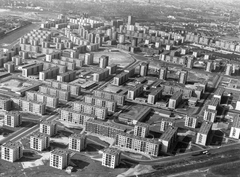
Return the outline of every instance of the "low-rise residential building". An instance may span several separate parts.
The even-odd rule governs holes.
[[[22,121],[22,117],[20,113],[21,112],[15,111],[9,111],[11,112],[6,112],[4,116],[4,124],[5,126],[16,127],[21,125]]]
[[[80,152],[81,150],[85,149],[86,145],[86,136],[83,134],[72,134],[69,138],[69,144],[68,148],[71,150]]]
[[[118,149],[114,148],[108,148],[103,150],[102,161],[102,165],[110,168],[114,168],[118,166],[120,163],[120,153],[121,153]]]
[[[67,167],[69,163],[70,156],[68,155],[70,155],[68,151],[64,150],[56,149],[52,151],[51,150],[50,157],[50,166],[58,169],[62,169],[61,170]]]
[[[1,159],[6,161],[13,162],[20,159],[21,157],[22,159],[23,153],[23,148],[21,143],[19,142],[15,142],[9,141],[5,143],[1,146]]]
[[[43,121],[45,122],[41,122],[40,125],[40,133],[43,133],[48,135],[51,136],[55,135],[57,132],[57,126],[56,122],[52,121]]]
[[[49,136],[45,134],[38,132],[33,133],[30,137],[30,148],[38,151],[43,151],[43,150],[48,148],[50,144]]]

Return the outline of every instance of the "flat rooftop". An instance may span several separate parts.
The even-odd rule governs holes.
[[[108,128],[112,128],[117,129],[123,131],[127,130],[126,129],[123,125],[122,127],[121,124],[114,124],[110,122],[106,122],[95,119],[88,119],[87,122],[89,123],[98,124],[96,125],[106,126]]]
[[[33,137],[41,139],[48,137],[47,135],[39,132],[36,132],[32,134],[31,137]]]
[[[119,155],[121,151],[115,148],[107,148],[103,150],[103,153],[113,155]]]
[[[63,108],[59,110],[67,111],[73,113],[75,113],[81,115],[90,117],[95,118],[96,118],[96,116],[92,114],[88,114],[83,112],[76,111],[71,108]]]
[[[10,141],[8,142],[7,142],[1,146],[3,146],[11,149],[19,148],[17,147],[22,147],[22,144],[19,142],[14,142]]]
[[[48,125],[55,125],[57,123],[54,121],[46,120],[42,122],[39,124]]]
[[[226,89],[219,87],[221,88],[219,88],[215,91],[214,95],[218,95],[222,96],[225,90]]]
[[[170,99],[172,99],[176,100],[180,97],[182,96],[182,92],[178,91],[179,92],[175,92]]]
[[[149,126],[149,124],[141,122],[137,122],[136,126],[144,127],[148,128]]]
[[[163,88],[159,87],[160,88],[157,88],[152,91],[150,91],[152,92],[148,94],[151,95],[155,96],[161,92],[162,92]]]
[[[219,98],[213,97],[210,102],[209,105],[213,106],[217,106],[219,104],[220,100]]]
[[[55,150],[51,151],[51,154],[53,154],[61,156],[67,155],[69,152],[65,150],[59,149],[53,149]]]
[[[232,127],[236,128],[240,128],[240,116],[238,113],[235,117],[234,115]]]
[[[71,134],[70,137],[76,139],[85,139],[86,137],[86,135],[82,134],[78,133],[80,134],[75,133],[73,134]]]
[[[177,127],[172,127],[174,126],[170,127],[164,132],[160,138],[162,140],[167,141],[171,141],[172,137],[177,133],[178,129]]]
[[[137,136],[136,136],[132,134],[121,132],[117,134],[125,137],[128,137],[134,139],[146,142],[154,144],[156,144],[160,145],[162,143],[160,141],[153,139],[145,138]]]
[[[212,123],[208,122],[203,122],[198,133],[207,135],[210,131],[212,127]]]

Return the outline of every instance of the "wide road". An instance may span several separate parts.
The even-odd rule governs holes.
[[[19,130],[15,132],[14,132],[2,140],[1,139],[0,144],[3,144],[8,141],[17,141],[26,136],[30,134],[31,134],[39,129],[39,124],[36,125],[30,128],[28,127],[24,127]],[[45,117],[44,116],[43,121],[46,120],[53,120],[57,118],[58,117],[58,113],[57,113],[53,115],[52,115],[49,117]]]
[[[121,155],[121,159],[127,159],[134,162],[146,165],[156,165],[173,162],[176,161],[190,159],[190,160],[193,159],[193,161],[195,157],[203,156],[207,156],[204,154],[196,156],[192,156],[195,154],[199,154],[197,153],[203,152],[203,150],[197,150],[199,151],[195,151],[181,154],[174,156],[163,157],[149,160],[145,160],[137,159],[129,157],[129,155],[122,153]],[[207,149],[210,154],[208,156],[210,159],[212,155],[217,154],[222,154],[226,151],[228,151],[234,149],[239,149],[240,146],[240,142],[235,143],[222,146],[219,148]]]

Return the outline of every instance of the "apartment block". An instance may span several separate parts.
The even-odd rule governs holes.
[[[73,84],[69,83],[67,83],[56,81],[55,82],[54,80],[50,82],[50,87],[51,87],[62,90],[69,91],[70,93],[70,95],[75,96],[79,96],[81,92],[81,87],[78,85]]]
[[[4,97],[0,97],[0,108],[6,111],[10,111],[12,108],[12,100],[8,98]]]
[[[109,122],[105,122],[98,120],[94,119],[90,119],[86,121],[86,125],[85,130],[86,132],[93,133],[98,135],[105,136],[110,138],[114,138],[116,137],[118,133],[127,131],[126,130],[126,129],[120,126],[113,124]]]
[[[173,151],[173,149],[177,142],[177,134],[178,128],[176,127],[169,127],[162,135],[159,140],[162,143],[161,150],[162,151],[166,153],[170,152],[172,149]]]
[[[65,90],[58,89],[53,87],[45,86],[40,86],[39,88],[39,92],[53,96],[58,98],[60,102],[61,101],[69,101],[70,96],[70,92]]]
[[[116,74],[117,70],[117,64],[112,64],[106,67],[109,71],[109,75],[111,75]]]
[[[84,59],[74,58],[72,58],[61,56],[61,60],[64,61],[69,62],[76,63],[76,67],[80,68],[81,67],[82,67],[84,63]]]
[[[125,81],[126,83],[129,78],[129,73],[125,72],[123,72],[114,77],[113,83],[111,84],[118,86],[119,86],[125,83]]]
[[[155,89],[151,92],[149,93],[148,98],[148,102],[147,100],[148,104],[155,104],[156,102],[157,101],[161,98],[163,89],[161,88],[157,88]]]
[[[239,139],[240,137],[240,118],[239,114],[238,114],[234,116],[232,126],[231,128],[229,137],[236,139]]]
[[[46,110],[46,104],[37,102],[35,101],[30,101],[25,98],[20,97],[18,98],[11,98],[13,102],[13,108],[18,110],[28,112],[39,115],[44,115]]]
[[[108,148],[103,150],[102,161],[102,165],[107,167],[115,169],[113,168],[117,167],[120,163],[120,153],[121,153],[118,149],[114,148]]]
[[[92,65],[93,64],[94,54],[92,53],[86,53],[84,57],[84,61],[85,65]]]
[[[50,145],[50,143],[49,136],[45,134],[38,132],[33,133],[30,137],[30,148],[38,151],[43,151],[43,150],[48,148]]]
[[[174,93],[170,99],[169,98],[169,103],[168,108],[172,109],[176,109],[179,104],[182,100],[182,93],[183,92],[179,91],[175,93]]]
[[[26,95],[27,100],[34,101],[35,101],[46,104],[46,107],[55,108],[57,108],[59,103],[59,99],[56,97],[42,93],[33,91],[28,91],[25,93]]]
[[[76,79],[76,71],[68,71],[70,72],[63,73],[57,76],[57,81],[62,82],[70,82]]]
[[[58,67],[59,69],[59,73],[63,73],[67,72],[67,66],[66,65],[60,64],[49,62],[44,61],[43,63],[42,61],[43,65],[43,69],[45,70],[49,69],[53,67]]]
[[[160,127],[160,131],[165,132],[168,128],[173,126],[174,124],[173,120],[165,118],[164,117],[161,121]]]
[[[187,116],[185,118],[185,124],[183,124],[187,127],[192,128],[196,128],[198,123],[197,117]]]
[[[9,141],[5,143],[1,146],[1,159],[6,161],[13,162],[17,160],[18,160],[23,157],[23,148],[21,143],[19,142],[15,142]]]
[[[57,132],[57,126],[56,122],[52,121],[45,121],[40,123],[39,132],[47,135],[51,137],[52,136],[56,134]]]
[[[85,113],[94,115],[99,119],[105,120],[107,116],[108,110],[107,108],[102,107],[98,106],[94,106],[94,105],[82,102],[73,102],[73,110],[78,111]]]
[[[117,102],[115,101],[109,100],[104,98],[92,96],[93,95],[86,95],[84,98],[84,102],[94,105],[102,107],[107,108],[109,112],[113,112],[112,113],[116,111],[117,106]]]
[[[204,112],[204,115],[203,120],[211,122],[215,122],[217,114],[217,110],[206,109]]]
[[[98,82],[106,80],[109,76],[109,69],[105,68],[106,69],[103,69],[95,73],[93,73],[93,80],[94,82]]]
[[[22,69],[22,76],[24,77],[28,77],[30,75],[38,75],[39,73],[39,72],[43,71],[43,63],[34,63],[36,64],[23,68]]]
[[[86,136],[83,134],[72,134],[69,138],[69,150],[71,150],[79,152],[84,149],[85,149],[86,145]]]
[[[140,122],[136,122],[138,123],[134,126],[134,135],[137,136],[145,138],[148,136],[149,132],[149,124],[144,123]]]
[[[125,96],[120,94],[109,92],[101,90],[95,90],[93,93],[94,96],[103,98],[108,99],[114,101],[118,102],[117,103],[117,105],[123,106],[125,103]]]
[[[57,67],[54,67],[50,68],[46,70],[39,72],[39,80],[45,81],[47,79],[56,79],[58,74],[59,74],[59,68]]]
[[[99,68],[106,68],[109,64],[109,56],[104,55],[100,57],[99,60]]]
[[[115,144],[116,147],[127,149],[134,152],[139,153],[144,153],[152,156],[157,157],[160,151],[161,147],[161,142],[151,139],[139,137],[132,134],[124,133],[123,132],[118,134],[117,133]]]
[[[210,139],[209,140],[210,133],[211,135],[212,123],[210,122],[203,122],[199,131],[197,134],[196,143],[197,144],[205,146],[208,144]]]
[[[56,59],[52,59],[52,63],[57,64],[58,64],[62,65],[67,66],[67,70],[75,70],[76,68],[76,63],[75,62],[65,61],[60,60]]]
[[[220,99],[221,98],[213,97],[208,105],[208,109],[211,110],[215,110],[213,111],[217,110],[218,107],[220,103]]]
[[[134,99],[143,93],[143,85],[141,84],[139,84],[133,87],[128,89],[127,98],[128,99],[134,100]]]
[[[223,94],[225,90],[224,88],[218,88],[215,92],[213,97],[216,98],[217,98],[219,99],[219,103],[221,103],[221,101]]]
[[[85,125],[87,121],[87,120],[91,119],[95,119],[96,117],[95,115],[91,114],[84,113],[82,112],[76,111],[70,108],[63,108],[61,109],[60,110],[60,120],[66,122],[85,126]]]
[[[70,157],[70,156],[69,152],[65,150],[56,149],[52,151],[51,150],[50,157],[50,166],[61,170],[67,167],[69,163]]]
[[[6,126],[13,127],[17,127],[21,125],[22,121],[22,117],[20,113],[21,112],[15,111],[9,111],[11,112],[6,112],[4,115],[4,125]]]

